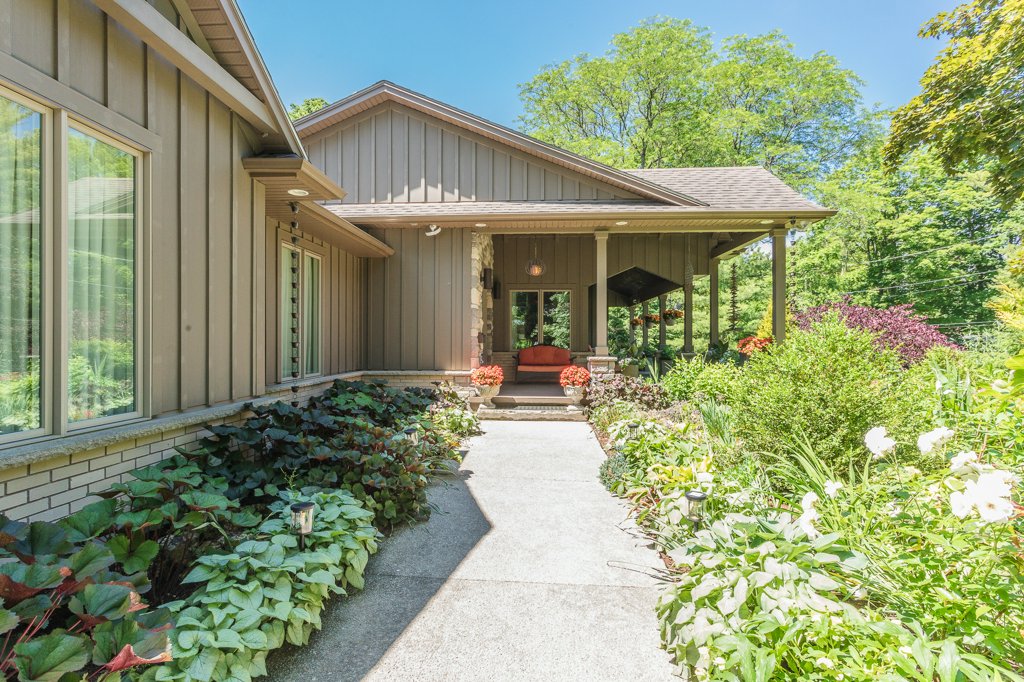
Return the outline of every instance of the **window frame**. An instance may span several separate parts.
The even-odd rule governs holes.
[[[318,250],[308,247],[289,237],[278,239],[278,258],[277,299],[279,303],[277,326],[278,358],[277,366],[278,382],[284,384],[324,375],[324,267],[325,257]],[[283,319],[286,311],[279,306],[283,296],[280,272],[285,265],[280,256],[285,249],[298,254],[299,271],[296,273],[298,281],[298,292],[296,308],[298,312],[296,325],[299,339],[298,371],[295,376],[285,369],[284,356],[285,345],[291,342],[285,339]],[[318,283],[319,303],[317,307],[319,344],[318,359],[319,370],[315,372],[306,372],[307,351],[306,322],[305,316],[306,304],[306,268],[307,258],[315,259],[319,266]]]
[[[573,289],[569,287],[545,288],[509,288],[509,305],[507,306],[508,320],[509,346],[513,352],[517,350],[516,343],[512,309],[515,302],[515,293],[533,293],[537,294],[538,315],[537,320],[537,335],[541,345],[549,345],[544,332],[544,295],[548,293],[568,293],[569,313],[569,350],[571,350],[574,339],[573,320]]]
[[[40,114],[40,224],[41,236],[40,289],[41,308],[40,329],[41,340],[40,367],[40,428],[0,435],[0,449],[52,440],[147,419],[150,412],[148,375],[149,357],[147,322],[149,318],[147,252],[150,217],[146,200],[149,186],[150,151],[142,145],[108,131],[99,125],[54,103],[43,101],[25,94],[9,81],[0,79],[0,95]],[[72,129],[128,153],[134,158],[134,234],[133,265],[134,379],[135,409],[129,412],[70,423],[68,417],[69,327],[67,323],[68,305],[68,136]]]

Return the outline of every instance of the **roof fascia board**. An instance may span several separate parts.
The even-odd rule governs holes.
[[[143,0],[92,0],[100,9],[137,36],[200,85],[215,95],[252,125],[261,133],[273,134],[281,132],[268,107],[239,82],[199,46],[169,22],[154,8]]]
[[[448,221],[455,222],[512,220],[549,221],[598,220],[610,221],[621,220],[657,220],[702,221],[717,219],[755,220],[772,219],[787,222],[792,219],[814,222],[836,215],[834,210],[768,211],[732,211],[685,209],[675,212],[660,211],[610,212],[517,212],[513,209],[506,213],[483,212],[477,213],[408,213],[396,214],[387,212],[388,204],[375,204],[374,215],[350,216],[346,219],[380,222],[386,221],[407,222],[425,221],[432,222]],[[342,204],[328,204],[330,209],[338,215],[345,217],[345,209],[352,205]]]
[[[230,26],[235,33],[245,56],[253,66],[256,77],[268,100],[266,104],[285,136],[292,151],[307,159],[304,147],[294,127],[274,82],[235,0],[221,0]]]
[[[588,175],[647,197],[678,205],[706,206],[704,202],[681,193],[672,191],[656,184],[544,142],[386,81],[382,81],[294,122],[299,135],[304,130],[324,123],[345,111],[376,105],[375,99],[389,99],[516,148]]]

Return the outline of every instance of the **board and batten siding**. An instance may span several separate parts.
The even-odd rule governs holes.
[[[542,160],[396,103],[388,102],[303,139],[311,162],[348,191],[343,203],[369,203],[555,200],[636,199],[636,195]]]
[[[365,369],[366,349],[364,326],[366,311],[367,263],[377,259],[358,258],[337,247],[302,232],[300,227],[293,231],[290,226],[268,218],[265,233],[265,284],[266,316],[265,333],[266,355],[265,360],[267,383],[273,384],[281,380],[280,355],[279,269],[281,265],[279,254],[283,243],[299,247],[321,256],[321,309],[322,375],[329,375]],[[298,242],[292,242],[292,236],[298,237]]]
[[[394,248],[397,252],[387,259],[368,259],[366,328],[367,370],[467,370],[471,364],[471,313],[470,304],[472,233],[468,230],[444,230],[436,237],[427,237],[422,230],[397,228],[374,231],[374,235]]]
[[[244,399],[264,392],[263,333],[264,192],[242,167],[241,159],[256,153],[259,137],[230,109],[87,0],[0,0],[0,60],[0,82],[110,133],[148,152],[144,158],[144,216],[141,226],[146,253],[140,265],[145,295],[139,310],[147,321],[147,339],[139,351],[148,368],[149,412],[154,416]],[[150,2],[174,22],[173,6],[165,0]]]
[[[494,301],[494,351],[510,351],[511,290],[570,290],[571,321],[571,350],[583,352],[589,350],[591,333],[589,290],[596,280],[596,247],[593,235],[548,235],[528,236],[494,235],[494,276],[500,288],[500,296]],[[638,267],[683,285],[688,265],[692,267],[694,276],[708,275],[709,269],[709,234],[614,234],[609,236],[608,255],[608,275],[612,276],[634,267]],[[525,271],[526,264],[533,257],[534,245],[538,256],[547,265],[545,272],[540,277],[529,277]]]

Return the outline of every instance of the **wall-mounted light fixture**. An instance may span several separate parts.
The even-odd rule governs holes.
[[[304,197],[309,196],[309,191],[299,188],[288,189],[287,192],[289,195],[297,197]]]
[[[481,281],[484,289],[492,289],[494,285],[493,269],[488,267],[484,267],[481,272]]]

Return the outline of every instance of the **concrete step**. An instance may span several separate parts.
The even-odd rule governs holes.
[[[523,421],[555,421],[578,422],[586,421],[582,411],[577,409],[572,410],[562,406],[537,406],[502,408],[502,407],[489,408],[481,406],[477,413],[477,417],[482,420]]]
[[[492,401],[496,407],[505,409],[514,408],[536,406],[568,406],[573,403],[572,399],[564,396],[532,396],[498,395],[493,398]]]

